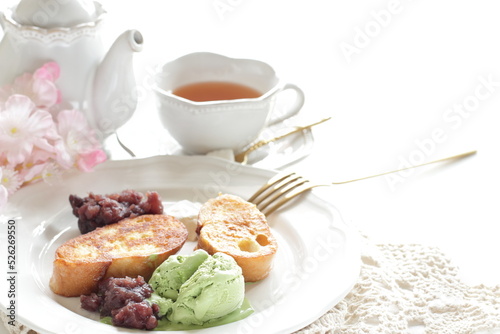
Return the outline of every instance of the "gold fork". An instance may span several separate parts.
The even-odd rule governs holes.
[[[450,156],[436,160],[395,170],[345,181],[335,182],[324,184],[313,183],[301,176],[293,172],[289,173],[280,173],[274,176],[250,197],[247,201],[254,203],[260,211],[261,211],[267,216],[297,196],[313,188],[324,186],[336,185],[348,183],[385,175],[423,166],[444,161],[464,158],[478,152],[474,150],[456,155]]]

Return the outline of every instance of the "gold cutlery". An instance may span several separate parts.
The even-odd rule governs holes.
[[[302,126],[296,126],[295,129],[289,131],[285,133],[275,137],[269,139],[261,140],[255,143],[243,152],[236,154],[234,158],[236,162],[238,162],[242,164],[246,164],[250,153],[270,143],[281,139],[288,136],[308,129],[314,126],[325,122],[331,119],[331,117],[327,117],[319,121]]]
[[[406,170],[449,160],[460,159],[478,153],[475,150],[435,160],[432,161],[395,170],[344,181],[335,182],[320,184],[311,182],[303,177],[292,172],[278,174],[273,177],[247,200],[257,205],[257,208],[267,215],[268,215],[286,203],[293,198],[313,188],[323,186],[338,185],[363,180],[370,178],[381,176]],[[275,202],[274,206],[269,206]]]

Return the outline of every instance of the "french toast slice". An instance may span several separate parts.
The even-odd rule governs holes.
[[[258,281],[268,276],[272,266],[272,261],[277,249],[277,243],[269,228],[265,215],[259,211],[255,205],[244,200],[236,195],[222,194],[215,198],[208,200],[199,211],[197,231],[199,235],[197,248],[205,250],[210,254],[221,252],[233,257],[241,268],[246,282],[253,282]]]
[[[188,232],[184,224],[172,216],[164,215],[145,215],[132,218],[127,218],[114,224],[108,225],[72,239],[64,243],[56,250],[55,259],[53,263],[53,274],[50,281],[50,288],[56,294],[68,297],[78,296],[96,291],[100,281],[109,277],[135,277],[139,275],[148,280],[156,268],[171,255],[176,253],[183,245],[187,238]]]

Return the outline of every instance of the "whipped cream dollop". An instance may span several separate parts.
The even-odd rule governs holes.
[[[203,203],[194,202],[187,200],[182,200],[169,205],[164,205],[164,213],[174,217],[181,221],[186,227],[188,231],[188,241],[196,241],[197,239],[196,229],[197,225],[198,214]]]

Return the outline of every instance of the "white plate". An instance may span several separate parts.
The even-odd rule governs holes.
[[[276,172],[227,162],[222,159],[203,157],[164,156],[151,158],[125,161],[112,161],[101,165],[92,173],[76,174],[65,177],[62,183],[52,186],[42,183],[29,186],[21,190],[13,196],[7,209],[1,217],[1,246],[6,244],[7,221],[11,219],[15,221],[17,236],[16,261],[17,297],[16,304],[18,320],[41,333],[73,334],[100,333],[144,333],[143,331],[123,329],[102,324],[95,320],[95,315],[80,309],[78,298],[65,298],[53,294],[48,285],[52,270],[52,263],[56,248],[65,241],[79,234],[68,200],[70,194],[86,195],[90,191],[97,193],[111,193],[130,188],[140,191],[157,190],[165,202],[173,202],[184,199],[195,201],[204,201],[220,192],[236,194],[246,199]],[[244,320],[219,327],[190,331],[188,333],[289,333],[308,325],[340,301],[351,289],[359,274],[359,251],[358,236],[349,226],[345,225],[335,208],[311,192],[269,216],[269,223],[279,247],[270,276],[260,282],[246,285],[246,295],[256,312]],[[8,304],[6,279],[2,278],[0,282],[0,304],[4,312]],[[186,253],[192,251],[194,245],[188,242],[180,252]],[[7,268],[5,261],[1,268]]]

